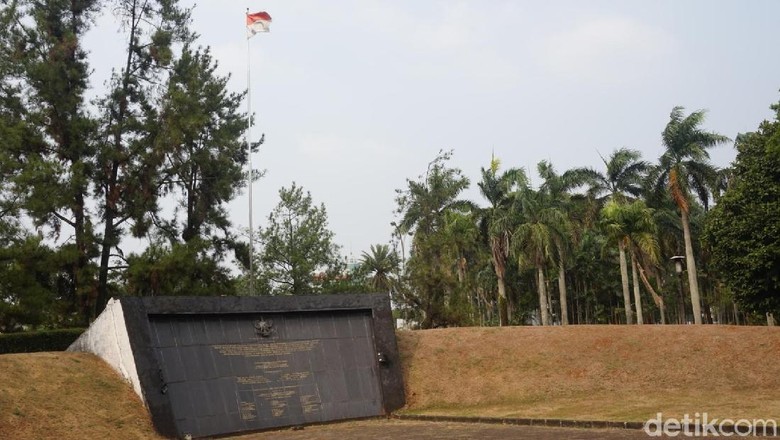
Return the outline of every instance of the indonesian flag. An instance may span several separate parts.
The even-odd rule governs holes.
[[[255,13],[247,13],[246,17],[247,29],[247,38],[250,38],[256,34],[262,32],[270,32],[270,25],[272,20],[270,15],[266,12],[257,12]]]

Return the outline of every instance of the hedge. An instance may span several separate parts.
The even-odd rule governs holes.
[[[82,328],[71,328],[69,329],[62,329],[0,334],[0,354],[11,353],[24,353],[50,351],[62,351],[66,349],[86,330]]]

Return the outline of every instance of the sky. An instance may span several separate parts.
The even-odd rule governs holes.
[[[579,165],[602,169],[601,157],[622,146],[640,150],[646,160],[655,161],[663,151],[660,135],[674,106],[709,110],[704,128],[735,138],[738,133],[754,131],[762,120],[771,118],[770,104],[780,101],[780,25],[780,0],[532,1],[379,1],[363,0],[234,2],[201,0],[193,11],[192,29],[200,34],[199,45],[210,46],[221,75],[231,75],[231,90],[245,90],[250,65],[252,110],[257,119],[252,138],[265,134],[265,143],[253,158],[254,167],[268,171],[254,186],[254,224],[262,228],[278,199],[278,190],[296,182],[327,208],[329,225],[344,255],[357,257],[372,244],[387,243],[391,238],[396,188],[406,188],[406,178],[416,179],[440,150],[454,150],[450,165],[461,168],[472,184],[463,197],[483,205],[476,183],[494,153],[505,167],[525,167],[534,176],[538,161],[550,160],[559,172]],[[120,62],[123,37],[112,14],[104,14],[85,42],[93,69],[92,84],[98,90]],[[269,12],[273,19],[270,32],[246,40],[245,10]],[[228,205],[236,227],[248,226],[248,199],[245,193]],[[711,151],[713,163],[726,167],[736,156],[732,143]]]

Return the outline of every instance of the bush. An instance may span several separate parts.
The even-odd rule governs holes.
[[[50,351],[62,351],[66,349],[86,330],[82,328],[72,328],[70,329],[63,329],[0,334],[0,354],[11,353],[24,353]]]

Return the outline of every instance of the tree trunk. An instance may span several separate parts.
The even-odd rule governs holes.
[[[508,325],[508,310],[506,296],[505,280],[504,280],[503,276],[498,278],[498,294],[499,322],[499,326],[504,326]]]
[[[503,249],[501,246],[500,238],[494,237],[491,240],[491,254],[493,266],[497,277],[498,289],[499,326],[504,326],[508,325],[508,308],[505,281],[505,263]]]
[[[637,268],[637,264],[635,252],[633,248],[630,248],[630,252],[632,267],[633,284],[634,298],[636,310],[637,318],[637,324],[642,325],[643,323],[642,305],[639,287],[639,280]]]
[[[662,325],[666,324],[665,307],[663,297],[658,294],[650,283],[645,274],[645,272],[641,265],[638,266],[640,277],[647,289],[651,294],[656,304],[659,308],[661,316],[661,323]]]
[[[113,147],[116,156],[110,162],[111,168],[104,196],[105,209],[104,218],[104,230],[98,278],[97,295],[95,307],[98,313],[103,310],[108,301],[108,276],[110,260],[110,252],[113,247],[118,245],[118,240],[115,221],[117,217],[117,204],[120,190],[117,186],[120,167],[120,159],[123,148],[122,142],[125,126],[131,75],[131,70],[138,27],[138,21],[136,5],[133,1],[129,25],[129,36],[125,56],[126,57],[121,88],[119,107],[113,129]]]
[[[463,285],[464,283],[467,270],[467,261],[465,257],[460,257],[457,262],[457,276],[459,285]]]
[[[84,323],[88,323],[95,319],[96,315],[95,306],[95,296],[93,287],[88,272],[89,259],[88,254],[88,248],[87,223],[85,211],[85,202],[84,193],[80,188],[75,197],[75,202],[72,210],[74,217],[74,232],[77,251],[77,256],[76,267],[74,271],[74,281],[76,297],[81,299],[80,310],[82,317]]]
[[[686,324],[685,317],[685,309],[683,287],[683,279],[681,273],[678,277],[678,324]]]
[[[625,251],[625,245],[621,240],[619,243],[619,254],[622,284],[623,296],[625,308],[626,322],[629,325],[633,323],[629,287],[628,274]]]
[[[110,253],[111,249],[119,244],[116,235],[116,226],[115,221],[117,214],[116,203],[116,191],[117,176],[119,165],[117,161],[114,161],[109,179],[109,184],[106,190],[105,199],[104,230],[99,270],[96,312],[99,313],[104,309],[108,301],[108,276],[110,260]]]
[[[546,326],[550,325],[550,320],[545,281],[544,273],[543,269],[541,265],[537,266],[538,284],[538,292],[539,296],[541,317],[542,325]]]
[[[561,325],[569,325],[568,315],[567,296],[567,292],[565,276],[565,270],[564,265],[562,259],[559,264],[559,269],[558,282],[560,299],[561,317]]]
[[[578,325],[582,323],[582,319],[580,301],[580,293],[575,294],[576,319]],[[580,292],[586,291],[584,287],[584,282],[580,282],[582,283],[579,283],[580,287]],[[578,284],[576,277],[575,279],[575,284]]]
[[[116,244],[115,231],[113,225],[114,217],[107,212],[106,215],[104,232],[99,269],[98,286],[98,290],[96,302],[96,313],[102,311],[108,301],[108,276],[110,260],[110,254],[111,248]]]
[[[681,209],[681,218],[683,227],[685,247],[686,257],[686,262],[694,319],[694,324],[702,324],[701,305],[696,267],[694,257],[688,215],[684,209]]]
[[[591,323],[590,318],[590,311],[589,302],[586,302],[585,309],[585,320],[586,324],[590,324]]]

